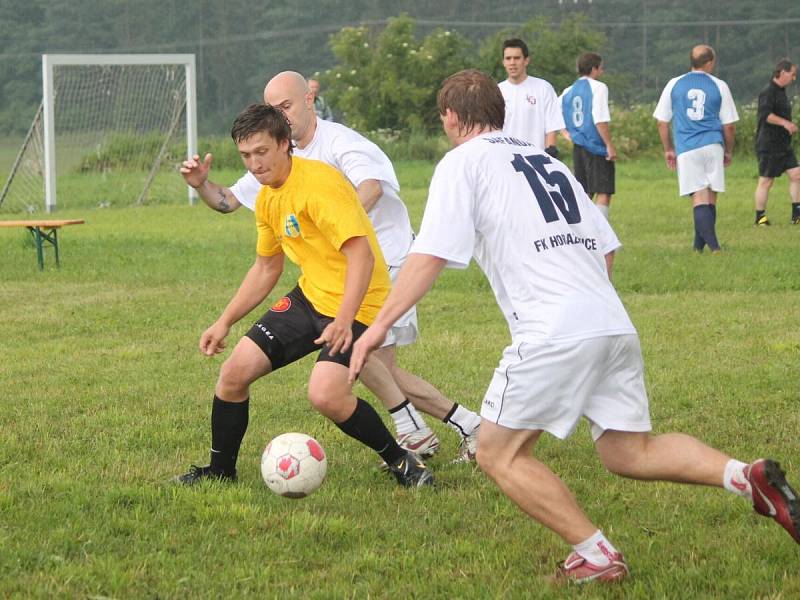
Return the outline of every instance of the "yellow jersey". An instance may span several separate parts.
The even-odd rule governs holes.
[[[257,253],[262,256],[271,256],[283,251],[300,269],[299,286],[316,310],[326,316],[335,317],[343,299],[347,261],[340,247],[350,238],[363,236],[367,238],[375,259],[369,286],[355,319],[367,325],[372,323],[386,298],[391,285],[387,267],[371,223],[351,184],[338,170],[322,162],[293,156],[290,174],[279,189],[263,185],[256,200],[255,213],[258,232]]]

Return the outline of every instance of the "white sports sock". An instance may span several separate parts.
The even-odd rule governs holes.
[[[723,485],[725,489],[738,495],[746,498],[752,501],[752,487],[750,483],[746,478],[744,474],[744,469],[747,465],[740,461],[732,459],[726,464],[723,479]]]
[[[618,552],[615,548],[599,529],[593,535],[582,542],[573,546],[574,551],[581,555],[584,559],[597,566],[608,566],[611,562],[611,556]]]
[[[406,400],[402,403],[389,411],[389,412],[394,421],[397,435],[407,434],[422,429],[427,429],[427,426],[423,418],[409,400]]]
[[[597,207],[604,216],[608,222],[609,219],[609,206],[601,204],[596,204]]]
[[[443,420],[464,437],[473,433],[479,426],[481,422],[481,417],[477,414],[466,408],[454,402],[454,407],[448,415]]]

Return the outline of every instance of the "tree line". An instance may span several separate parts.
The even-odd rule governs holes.
[[[710,43],[719,52],[719,76],[728,81],[738,103],[750,102],[769,79],[772,66],[780,57],[800,58],[800,3],[790,0],[759,3],[743,0],[701,5],[690,1],[632,0],[509,0],[501,4],[484,0],[394,0],[390,4],[363,0],[298,0],[293,3],[260,3],[249,0],[197,0],[191,4],[171,0],[0,0],[0,134],[25,132],[41,98],[41,53],[193,53],[197,55],[199,116],[202,133],[223,133],[236,113],[245,105],[260,98],[265,81],[280,70],[291,69],[307,74],[331,70],[356,88],[349,78],[351,61],[375,61],[369,86],[380,86],[383,112],[405,109],[406,104],[388,94],[395,85],[415,103],[426,94],[414,83],[405,87],[405,69],[411,64],[426,77],[442,75],[435,61],[395,64],[395,57],[344,57],[337,51],[356,30],[377,43],[382,31],[393,26],[392,37],[403,37],[412,49],[443,59],[448,66],[474,65],[502,76],[497,69],[499,32],[523,36],[534,50],[532,73],[551,79],[557,89],[574,75],[575,49],[582,44],[597,44],[606,61],[612,100],[624,106],[653,101],[668,79],[687,70],[689,49],[696,43]],[[344,107],[357,103],[336,82],[331,80],[329,90]],[[428,113],[400,118],[406,127],[426,127],[432,117]],[[394,24],[390,18],[408,14],[414,26]],[[436,31],[450,32],[451,40],[437,37]]]

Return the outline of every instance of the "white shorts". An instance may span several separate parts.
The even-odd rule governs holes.
[[[721,144],[712,144],[682,153],[677,158],[677,169],[679,184],[679,194],[683,196],[690,195],[707,187],[716,192],[725,192],[724,163],[724,150]]]
[[[648,402],[644,381],[643,363],[638,334],[599,337],[558,344],[517,342],[506,348],[482,403],[481,416],[494,423],[512,429],[544,430],[563,440],[572,433],[583,415],[591,421],[593,439],[597,440],[608,429],[633,432],[651,431]]]
[[[413,344],[416,340],[418,335],[418,324],[416,306],[413,306],[397,320],[387,334],[382,347],[393,345],[401,346]],[[400,270],[400,266],[391,266],[389,268],[390,280],[394,283]]]

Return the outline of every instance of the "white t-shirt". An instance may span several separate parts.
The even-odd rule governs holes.
[[[450,151],[436,166],[420,231],[411,252],[444,258],[451,267],[466,268],[473,256],[486,275],[508,324],[514,341],[563,342],[601,336],[637,333],[607,276],[605,255],[621,245],[605,219],[566,167],[534,146],[506,136],[504,132],[492,132],[478,136]]]
[[[550,83],[540,78],[528,76],[521,84],[513,84],[508,79],[498,84],[505,101],[505,121],[503,131],[512,137],[532,142],[542,150],[545,146],[545,135],[550,132],[557,131],[565,128],[561,107],[554,89]]]
[[[368,213],[388,266],[402,266],[413,240],[413,232],[406,207],[399,195],[399,183],[390,160],[378,146],[361,135],[341,124],[317,118],[317,127],[312,141],[303,149],[296,148],[292,151],[296,156],[319,160],[339,169],[355,188],[368,178],[380,181],[384,193]],[[253,210],[261,185],[251,173],[247,173],[229,188],[242,204]]]

